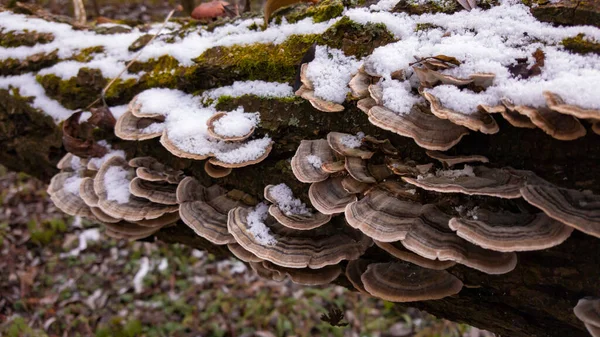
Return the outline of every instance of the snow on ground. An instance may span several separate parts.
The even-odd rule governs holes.
[[[245,95],[252,95],[271,98],[277,98],[290,97],[294,95],[292,87],[286,83],[268,82],[257,80],[255,81],[236,81],[230,86],[226,86],[206,91],[202,94],[203,99],[207,99],[207,98],[215,100],[222,96],[239,97]]]

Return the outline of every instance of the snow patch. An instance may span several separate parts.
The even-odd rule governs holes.
[[[249,213],[246,220],[247,222],[248,231],[253,234],[257,243],[264,246],[271,245],[275,245],[277,241],[272,235],[269,228],[263,223],[267,219],[269,206],[264,203],[261,203],[256,206],[254,210]]]
[[[285,183],[281,183],[272,187],[268,193],[274,198],[274,201],[281,211],[288,216],[293,215],[308,215],[312,214],[311,210],[307,208],[305,203],[304,203],[299,199],[295,198],[291,189]]]
[[[441,177],[452,178],[452,179],[462,177],[475,177],[474,169],[473,167],[469,165],[465,165],[463,169],[457,170],[441,170],[441,169],[436,171],[436,175],[437,177]]]
[[[229,112],[215,122],[213,124],[215,133],[221,136],[228,137],[240,137],[248,134],[257,126],[260,121],[260,117],[259,113],[245,113],[243,108],[241,107],[236,110]]]
[[[322,46],[317,46],[314,60],[309,63],[306,72],[306,77],[313,83],[315,96],[328,101],[339,103],[343,103],[349,90],[348,84],[355,73],[357,73],[361,63],[354,57],[348,57],[340,50],[335,49]]]
[[[79,175],[75,175],[68,178],[64,181],[63,189],[67,192],[75,195],[79,195],[79,187],[81,182],[83,178],[78,176]]]
[[[292,97],[294,95],[292,87],[288,83],[268,82],[258,80],[254,81],[236,81],[230,86],[225,86],[207,91],[202,94],[203,99],[209,98],[215,100],[222,96],[239,97],[245,95],[253,95],[261,97],[274,98]]]
[[[111,166],[106,172],[104,178],[104,185],[107,192],[107,200],[114,201],[120,204],[128,203],[130,197],[130,193],[129,186],[131,180],[129,171],[119,166]]]
[[[321,158],[315,155],[308,155],[306,158],[307,161],[314,167],[318,169],[320,169],[322,166],[323,162],[322,162]]]
[[[361,146],[362,145],[362,141],[365,136],[364,132],[359,132],[355,135],[345,135],[341,137],[340,142],[345,146],[349,148],[357,148]]]

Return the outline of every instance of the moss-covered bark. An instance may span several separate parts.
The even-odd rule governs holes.
[[[462,279],[467,286],[456,296],[441,300],[410,304],[438,316],[464,322],[508,336],[587,336],[583,326],[571,312],[580,297],[600,294],[600,240],[575,232],[563,245],[539,252],[519,253],[519,263],[515,270],[505,275],[488,275],[458,265],[449,271]],[[125,149],[129,156],[150,155],[199,179],[205,184],[218,183],[228,188],[236,188],[260,198],[265,185],[284,182],[305,199],[308,184],[299,183],[291,172],[289,160],[302,139],[324,138],[331,131],[354,133],[361,131],[379,138],[387,138],[400,149],[401,156],[422,163],[429,162],[424,150],[409,139],[382,130],[370,124],[365,114],[356,108],[354,102],[346,102],[344,113],[321,113],[302,99],[263,99],[252,96],[219,99],[218,107],[227,111],[241,105],[248,111],[260,111],[261,124],[257,134],[268,134],[276,142],[272,152],[261,164],[234,170],[232,174],[217,181],[204,174],[202,162],[173,157],[155,140],[131,142],[108,139],[115,147]],[[392,35],[378,25],[364,26],[343,19],[322,35],[294,36],[281,45],[256,45],[212,48],[196,59],[196,65],[185,67],[170,57],[135,64],[131,72],[147,72],[139,80],[118,81],[107,95],[110,105],[125,104],[140,90],[155,86],[178,88],[193,93],[241,80],[260,79],[292,82],[299,62],[308,47],[315,41],[343,49],[347,54],[361,56],[392,39]],[[600,140],[587,126],[589,135],[574,141],[558,141],[538,130],[514,128],[497,117],[501,132],[492,136],[473,132],[449,152],[486,155],[494,167],[510,166],[534,171],[543,178],[564,187],[591,190],[600,194],[600,179],[597,174],[600,163]],[[12,169],[25,171],[46,180],[57,171],[54,166],[62,154],[59,129],[51,118],[30,107],[30,99],[0,89],[0,162]],[[64,80],[52,75],[37,77],[48,94],[70,109],[82,108],[94,100],[107,81],[98,71],[83,68],[75,79]],[[197,237],[182,224],[159,231],[157,238],[170,242],[179,242],[219,254],[228,253],[223,247],[216,247]],[[458,202],[480,201],[502,203],[479,197],[451,196]],[[368,251],[368,257],[381,260],[390,259],[376,247]],[[564,41],[567,47],[582,41]],[[347,284],[343,278],[336,283]]]

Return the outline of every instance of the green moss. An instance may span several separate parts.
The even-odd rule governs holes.
[[[65,80],[53,74],[41,75],[37,75],[36,79],[42,86],[45,90],[48,96],[58,101],[67,108],[72,109],[77,109],[84,108],[95,100],[100,94],[103,87],[107,84],[107,80],[103,78],[100,69],[81,68],[76,77]]]
[[[174,88],[178,87],[180,83],[185,83],[184,78],[187,72],[188,68],[181,66],[177,60],[170,56],[166,55],[156,59],[152,59],[146,62],[135,62],[130,68],[130,72],[135,73],[143,71],[146,73],[141,77],[140,81],[146,87],[163,87]]]
[[[349,18],[345,16],[321,35],[322,42],[328,46],[343,50],[345,54],[360,57],[368,56],[377,47],[396,41],[393,35],[387,29],[385,25],[369,23],[365,25],[360,24],[353,21]]]
[[[93,59],[94,55],[94,54],[103,53],[104,51],[104,47],[102,46],[97,46],[93,47],[90,47],[83,49],[77,54],[70,58],[73,60],[84,63],[89,62]]]
[[[315,23],[324,22],[341,15],[344,9],[344,6],[341,0],[324,0],[317,5],[309,7],[306,12],[307,12],[308,16],[312,16]]]
[[[297,66],[305,52],[318,39],[318,35],[293,35],[280,45],[268,44],[237,45],[226,47],[216,47],[208,50],[195,60],[198,65],[192,74],[187,74],[194,77],[189,79],[198,86],[198,89],[205,89],[217,86],[229,84],[235,80],[258,80],[288,82],[294,78]]]
[[[28,72],[36,72],[44,68],[52,66],[58,62],[59,62],[58,51],[57,49],[49,53],[40,53],[32,55],[23,60],[10,58],[0,61],[0,76],[8,76],[17,75]]]
[[[463,9],[458,2],[453,0],[435,1],[431,1],[421,4],[415,3],[414,1],[400,0],[393,9],[392,12],[404,12],[413,15],[420,15],[426,13],[446,13],[450,14]]]
[[[44,44],[54,41],[54,35],[50,33],[40,33],[36,31],[31,31],[25,30],[22,32],[18,32],[12,31],[4,32],[4,29],[0,29],[0,47],[11,48],[22,46],[33,46],[37,44]]]
[[[325,0],[314,6],[309,6],[305,4],[300,4],[293,6],[289,6],[279,10],[272,16],[275,23],[281,22],[281,17],[285,17],[288,22],[293,23],[301,20],[307,17],[312,17],[314,22],[323,22],[339,16],[342,14],[344,7],[342,0]]]
[[[40,223],[33,219],[28,222],[27,224],[31,237],[31,242],[41,245],[46,245],[51,242],[54,237],[57,233],[61,233],[66,231],[67,227],[63,219],[58,218],[44,221]]]
[[[563,39],[562,43],[566,49],[572,52],[580,54],[586,54],[591,53],[600,54],[600,43],[586,40],[584,34],[580,34],[575,37]]]

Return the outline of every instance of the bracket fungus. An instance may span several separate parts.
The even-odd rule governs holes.
[[[162,135],[164,127],[164,117],[156,117],[152,118],[144,117],[137,117],[128,109],[124,114],[119,117],[116,123],[114,131],[116,136],[125,140],[146,140],[156,138]]]
[[[481,132],[485,134],[493,134],[499,132],[499,127],[493,118],[486,112],[479,111],[467,114],[444,107],[438,98],[436,98],[431,92],[424,92],[423,95],[430,103],[432,113],[439,118],[449,120],[455,124],[467,127],[468,129]]]
[[[200,184],[197,180],[191,177],[187,177],[177,186],[177,200],[179,203],[179,213],[182,221],[198,235],[215,244],[220,245],[235,243],[234,239],[228,231],[227,226],[227,215],[230,210],[241,205],[240,201],[233,200],[226,195],[226,190],[216,185],[206,188]]]
[[[380,105],[376,105],[371,108],[368,113],[370,122],[376,126],[403,136],[412,138],[420,146],[429,150],[433,150],[446,151],[458,143],[463,137],[469,133],[467,128],[455,124],[447,120],[441,119],[429,113],[422,111],[422,107],[413,106],[409,112],[405,114],[397,114],[392,110]]]
[[[523,176],[516,175],[505,169],[500,169],[488,168],[484,166],[471,167],[465,166],[464,170],[454,170],[438,171],[436,175],[432,175],[418,178],[406,177],[401,178],[408,183],[429,191],[434,191],[444,193],[462,193],[470,195],[482,195],[493,196],[503,198],[518,198],[522,196],[520,190],[524,185],[526,180]]]
[[[292,268],[308,268],[317,269],[336,264],[343,260],[352,260],[361,256],[372,243],[369,238],[356,231],[346,227],[339,227],[332,224],[324,225],[315,229],[299,231],[287,228],[279,224],[258,205],[257,209],[238,207],[231,210],[228,217],[228,229],[238,243],[245,249],[262,259],[283,267]]]
[[[310,230],[321,226],[327,223],[331,220],[332,216],[310,209],[298,199],[294,198],[293,193],[287,185],[283,184],[277,185],[269,185],[264,188],[264,198],[274,204],[269,206],[269,214],[282,225],[289,228],[299,230]]]
[[[594,109],[586,109],[579,107],[575,105],[566,104],[562,98],[558,94],[547,91],[546,90],[543,94],[546,100],[546,103],[551,110],[558,112],[562,114],[570,115],[582,119],[600,119],[600,110]]]
[[[534,108],[520,105],[514,107],[515,111],[529,118],[533,124],[552,137],[561,140],[573,140],[582,137],[586,135],[585,127],[575,117],[557,112],[549,108],[544,107]]]
[[[68,214],[74,216],[93,217],[90,208],[81,197],[79,193],[79,186],[83,178],[81,171],[72,171],[59,173],[52,178],[47,190],[47,192],[54,203],[59,209]]]
[[[167,182],[171,184],[178,184],[183,178],[183,171],[174,169],[163,164],[154,158],[150,157],[136,157],[129,161],[129,166],[136,168],[136,176],[141,179],[154,182]]]
[[[527,185],[521,189],[521,193],[526,201],[540,209],[550,217],[578,230],[593,236],[600,238],[600,196],[589,193],[584,193],[576,190],[566,189],[545,185]]]
[[[577,304],[574,309],[574,313],[578,319],[582,321],[587,329],[593,337],[600,337],[600,299],[596,298],[584,298],[579,300]]]
[[[361,199],[348,204],[345,208],[345,218],[348,224],[353,227],[358,229],[365,234],[375,240],[383,242],[392,242],[404,239],[412,226],[417,225],[420,221],[419,216],[420,214],[421,204],[408,198],[400,198],[390,191],[379,186],[377,186],[367,192],[365,196]]]
[[[456,235],[449,227],[450,216],[441,211],[436,205],[425,205],[421,211],[420,224],[412,227],[401,241],[402,245],[409,250],[419,255],[432,260],[437,259],[441,261],[453,261],[489,274],[503,274],[512,271],[515,267],[517,263],[517,257],[514,252],[508,253],[503,253],[485,249],[470,243]]]
[[[438,151],[430,151],[426,151],[426,155],[431,158],[439,161],[446,167],[452,167],[459,164],[472,163],[488,163],[489,159],[487,157],[479,155],[456,155],[452,156]]]
[[[327,180],[311,184],[308,194],[311,203],[316,210],[324,214],[335,214],[344,212],[347,205],[357,200],[356,195],[348,192],[344,188],[342,184],[343,177],[332,177]]]
[[[99,198],[98,207],[109,216],[135,222],[145,219],[155,219],[167,213],[177,212],[179,205],[167,205],[149,201],[150,200],[130,195],[129,185],[135,174],[134,169],[128,165],[127,161],[119,157],[112,157],[101,166],[94,179],[94,188]]]
[[[546,249],[561,244],[569,237],[573,229],[556,220],[552,219],[543,213],[532,214],[524,213],[513,213],[506,211],[493,212],[482,208],[478,208],[467,217],[454,217],[449,222],[449,227],[456,232],[458,236],[472,243],[484,248],[496,251],[504,252],[527,251]]]
[[[288,268],[276,265],[268,261],[263,261],[259,264],[257,263],[250,264],[260,275],[260,272],[256,269],[264,269],[265,274],[270,274],[274,276],[273,280],[278,281],[283,281],[286,276],[293,282],[297,284],[312,286],[329,284],[337,278],[341,273],[341,267],[338,265],[329,265],[319,269],[303,268]]]
[[[453,266],[457,263],[450,260],[446,261],[434,260],[423,257],[406,249],[400,241],[392,242],[383,242],[374,240],[375,244],[388,253],[393,256],[399,259],[416,265],[425,268],[437,270],[443,270]]]
[[[375,297],[394,302],[409,302],[431,300],[439,299],[459,293],[463,287],[463,283],[457,278],[446,271],[427,269],[406,263],[396,262],[391,263],[375,263],[369,264],[366,271],[362,274],[361,279],[366,291]]]

